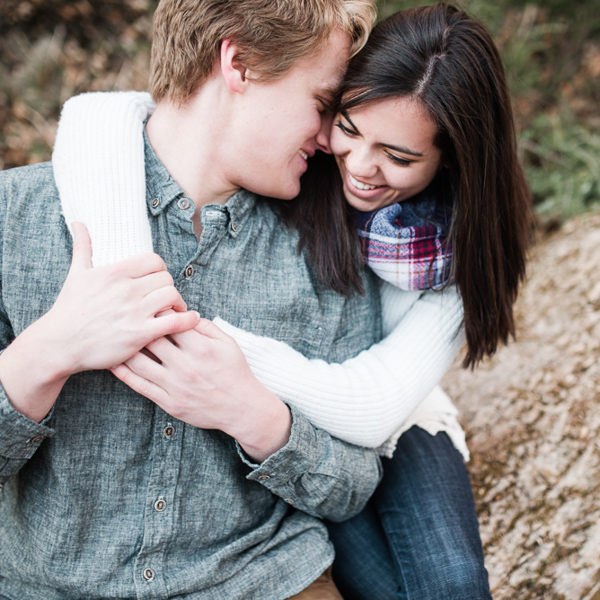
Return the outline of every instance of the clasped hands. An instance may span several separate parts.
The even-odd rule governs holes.
[[[107,369],[132,389],[150,399],[173,417],[200,428],[219,429],[236,438],[252,457],[260,461],[285,444],[289,436],[291,418],[288,408],[255,378],[235,341],[195,311],[188,311],[162,259],[156,254],[139,255],[112,265],[92,268],[92,249],[88,231],[82,223],[73,223],[73,255],[70,270],[56,302],[48,312],[19,335],[0,357],[0,376],[7,395],[15,407],[28,417],[39,421],[48,413],[68,377],[81,371]],[[34,377],[24,377],[28,371]]]

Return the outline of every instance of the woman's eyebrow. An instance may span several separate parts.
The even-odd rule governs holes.
[[[423,153],[412,150],[405,147],[392,145],[390,144],[381,143],[380,146],[391,149],[395,151],[417,157],[423,157],[424,155]]]

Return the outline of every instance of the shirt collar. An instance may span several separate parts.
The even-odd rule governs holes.
[[[184,192],[176,181],[172,177],[157,156],[149,141],[145,127],[143,131],[146,184],[146,200],[150,214],[156,216],[165,210],[168,205],[176,199],[184,196]],[[227,213],[229,217],[228,231],[233,238],[237,236],[250,215],[256,203],[256,195],[246,190],[241,189],[229,198],[223,206],[217,203],[207,205],[203,208],[217,210]]]

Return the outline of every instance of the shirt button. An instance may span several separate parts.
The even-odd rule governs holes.
[[[36,436],[28,440],[28,443],[36,443],[40,442],[45,438],[42,436]]]
[[[174,435],[175,429],[172,425],[167,425],[163,430],[163,434],[166,438],[170,438]]]
[[[187,267],[186,268],[184,272],[186,278],[191,278],[194,273],[194,269],[191,265]]]
[[[159,499],[154,503],[154,507],[156,511],[161,512],[165,510],[167,505],[166,501],[163,498]]]
[[[151,581],[155,578],[155,574],[153,570],[149,568],[148,568],[144,570],[142,574],[143,578],[147,581]]]
[[[262,475],[258,477],[258,479],[264,481],[264,480],[268,480],[272,477],[268,475]]]
[[[178,206],[181,210],[185,210],[189,208],[190,204],[190,203],[189,199],[185,198],[181,198],[178,202]]]
[[[285,502],[287,502],[289,504],[294,504],[294,499],[292,498],[285,498]]]
[[[235,222],[232,222],[230,227],[232,232],[236,232],[238,227],[237,224],[237,222],[233,221]]]
[[[152,202],[152,206],[153,208],[157,208],[160,204],[160,199],[158,198],[154,198]]]

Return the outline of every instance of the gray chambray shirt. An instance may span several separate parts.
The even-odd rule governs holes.
[[[294,411],[292,432],[288,444],[259,465],[251,463],[232,438],[217,430],[203,430],[178,421],[124,385],[107,371],[80,372],[69,379],[49,416],[39,425],[16,411],[0,389],[0,579],[0,597],[15,600],[71,600],[115,598],[213,600],[281,600],[299,592],[326,569],[334,557],[325,526],[317,517],[340,520],[359,512],[379,481],[380,467],[376,452],[338,441]],[[187,305],[208,318],[219,316],[237,326],[287,342],[306,355],[339,362],[372,345],[380,336],[379,298],[375,278],[365,275],[367,294],[346,299],[321,286],[296,250],[297,236],[283,226],[267,203],[242,190],[225,204],[202,207],[203,232],[199,244],[192,230],[193,206],[146,143],[147,200],[156,252],[163,257]],[[61,213],[50,163],[0,173],[1,298],[0,307],[0,349],[51,307],[66,277],[71,257],[71,239]]]

